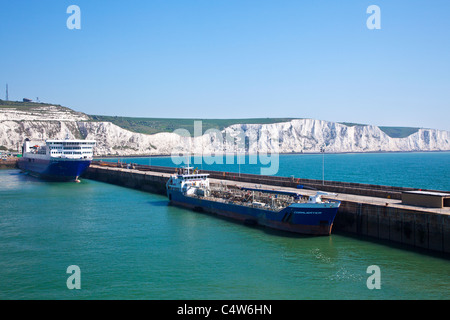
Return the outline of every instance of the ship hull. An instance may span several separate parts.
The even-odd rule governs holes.
[[[340,202],[333,203],[319,204],[312,203],[304,204],[299,204],[295,203],[290,206],[285,208],[278,212],[235,204],[209,200],[203,198],[187,196],[180,192],[175,190],[168,190],[168,196],[171,204],[199,211],[207,212],[240,221],[246,224],[259,225],[279,230],[308,235],[330,235],[332,230],[333,224]]]
[[[18,167],[23,171],[33,176],[43,179],[53,181],[71,181],[77,179],[89,166],[92,160],[80,159],[49,159],[30,158],[21,158],[18,162]]]

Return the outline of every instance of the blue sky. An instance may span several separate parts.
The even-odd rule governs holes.
[[[64,105],[89,114],[147,117],[209,118],[295,117],[390,126],[410,126],[450,130],[450,1],[349,0],[345,1],[255,0],[189,0],[106,1],[80,0],[12,1],[0,0],[0,98],[5,99],[4,87],[8,82],[10,100],[20,100],[24,97]],[[81,30],[70,30],[66,27],[67,7],[74,4],[81,8]],[[367,7],[374,4],[381,8],[381,30],[370,30],[366,27]]]

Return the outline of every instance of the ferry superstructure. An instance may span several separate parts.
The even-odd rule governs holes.
[[[166,185],[167,195],[171,204],[188,208],[198,211],[203,211],[238,220],[250,225],[260,225],[280,230],[311,235],[330,235],[335,217],[341,201],[321,198],[325,196],[333,196],[333,194],[318,192],[313,196],[303,196],[297,193],[271,190],[266,190],[259,188],[247,188],[219,185],[211,186],[209,180],[209,175],[195,172],[191,173],[192,167],[184,167],[178,173],[170,177]]]
[[[79,176],[88,168],[93,158],[93,149],[96,144],[95,140],[72,140],[68,139],[62,140],[31,141],[26,139],[22,148],[22,157],[18,162],[18,167],[29,174],[46,180],[65,181],[78,181]]]

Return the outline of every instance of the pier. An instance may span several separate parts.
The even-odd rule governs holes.
[[[0,160],[0,169],[12,169],[17,167],[17,164],[18,158],[14,157],[7,157],[9,158],[1,159]]]
[[[404,203],[401,199],[416,189],[353,183],[323,181],[288,177],[265,176],[249,174],[242,174],[214,171],[200,170],[200,172],[210,174],[210,183],[233,185],[240,187],[269,189],[294,192],[304,195],[314,195],[317,190],[337,193],[336,199],[342,201],[332,230],[362,237],[367,237],[427,250],[434,252],[450,253],[450,209],[448,199],[449,193],[433,190],[421,190],[421,193],[441,194],[443,198],[441,207],[430,207],[411,205],[411,201]],[[83,176],[86,178],[149,192],[165,195],[167,191],[165,185],[170,176],[176,172],[176,168],[140,165],[131,165],[94,161]]]

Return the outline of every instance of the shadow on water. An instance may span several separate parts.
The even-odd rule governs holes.
[[[74,188],[79,188],[80,186],[88,184],[89,182],[82,178],[79,182],[71,181],[58,181],[48,180],[31,175],[28,173],[19,170],[8,173],[7,177],[8,176],[15,181],[9,181],[10,184],[20,186],[22,187],[26,185],[38,185],[50,187],[55,188],[64,187],[64,189],[70,190]]]
[[[160,200],[158,201],[148,201],[147,203],[151,205],[151,206],[158,207],[166,207],[170,204],[169,203],[168,201]]]
[[[334,234],[344,237],[354,239],[358,241],[362,241],[379,245],[386,247],[386,248],[395,249],[407,252],[413,252],[421,255],[425,255],[430,257],[448,260],[450,260],[450,254],[444,252],[432,251],[427,249],[401,243],[387,240],[383,239],[378,239],[373,237],[362,235],[358,235],[342,231],[333,231]]]
[[[8,186],[8,188],[15,187],[19,187],[24,183],[30,183],[39,182],[40,180],[30,175],[19,170],[7,170],[9,171],[3,173],[2,176],[2,180],[3,186]]]
[[[311,235],[299,234],[297,233],[280,230],[275,229],[258,224],[248,223],[241,221],[228,217],[208,212],[202,210],[188,209],[184,207],[180,206],[172,205],[165,201],[166,205],[178,208],[203,215],[208,216],[214,219],[219,219],[226,222],[237,225],[244,226],[248,228],[258,230],[267,234],[278,237],[282,238],[301,239],[312,238],[316,238],[319,236]],[[156,201],[159,202],[165,202],[163,201]]]
[[[260,226],[254,226],[269,235],[274,236],[286,238],[297,239],[309,239],[313,238],[324,237],[322,236],[310,235],[302,234],[274,229],[268,227]]]

